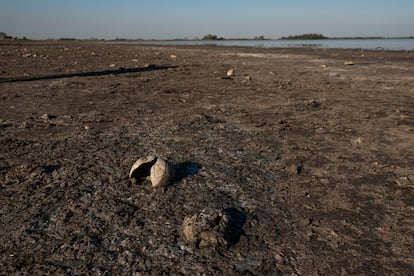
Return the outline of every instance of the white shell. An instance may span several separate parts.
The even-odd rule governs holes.
[[[234,74],[234,69],[229,69],[226,74],[228,77],[232,77]]]
[[[151,155],[146,157],[138,159],[132,166],[129,173],[129,177],[132,181],[132,179],[135,175],[139,180],[146,177],[150,175],[150,169],[156,161],[157,157]]]
[[[174,171],[172,167],[167,163],[167,161],[159,157],[158,157],[156,162],[155,163],[151,168],[150,172],[150,176],[151,182],[153,187],[164,187],[171,183],[173,181],[174,175]]]

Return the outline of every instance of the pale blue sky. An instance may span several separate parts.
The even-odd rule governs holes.
[[[69,37],[84,38],[154,38],[162,39],[202,37],[209,33],[225,37],[252,37],[262,35],[269,38],[276,38],[293,34],[311,33],[321,33],[328,36],[414,36],[414,0],[292,0],[288,1],[276,0],[228,0],[224,1],[214,0],[77,0],[0,0],[0,30],[12,36],[40,39]]]

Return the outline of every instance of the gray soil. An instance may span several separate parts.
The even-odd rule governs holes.
[[[383,51],[237,48],[118,45],[67,42],[63,43],[0,43],[0,269],[1,273],[130,274],[135,272],[161,274],[250,274],[254,275],[285,274],[289,275],[412,274],[414,266],[414,52]],[[200,246],[186,241],[181,231],[184,218],[198,215],[205,208],[216,210],[231,210],[241,218],[239,228],[225,245]],[[168,160],[178,172],[174,182],[164,190],[152,188],[149,181],[133,184],[128,177],[129,170],[136,159],[155,154]],[[225,73],[230,69],[235,69],[231,77]]]

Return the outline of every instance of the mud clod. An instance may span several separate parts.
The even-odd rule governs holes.
[[[239,239],[242,232],[242,228],[245,222],[245,215],[241,212],[234,208],[231,208],[220,211],[209,208],[205,208],[198,214],[185,217],[181,229],[183,238],[194,245],[198,248],[211,246],[214,247],[228,247],[236,243]]]

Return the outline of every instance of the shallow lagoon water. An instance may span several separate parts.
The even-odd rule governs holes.
[[[349,49],[390,50],[414,50],[414,39],[326,39],[322,40],[169,40],[163,41],[157,40],[153,40],[122,42],[113,42],[122,44],[126,43],[130,44],[161,45],[204,45],[227,46],[257,47],[268,48],[304,48]]]

